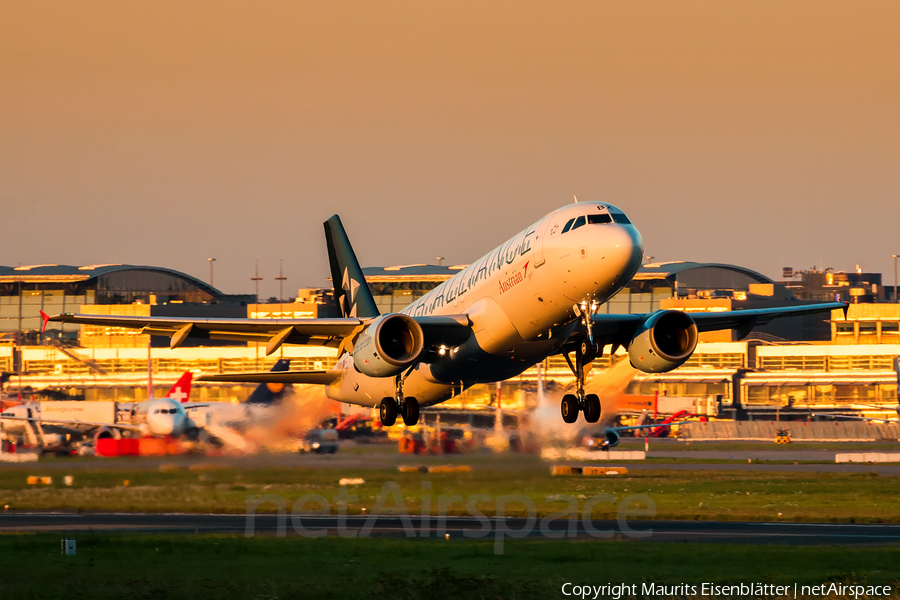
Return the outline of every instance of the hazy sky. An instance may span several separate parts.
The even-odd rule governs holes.
[[[450,263],[468,263],[554,208],[578,199],[610,201],[627,211],[644,236],[647,254],[663,259],[737,263],[777,277],[783,265],[883,271],[892,285],[892,255],[900,251],[900,2],[752,1],[374,2],[0,1],[0,264],[127,262],[171,267],[208,279],[207,257],[216,257],[216,286],[230,293],[250,293],[254,259],[260,259],[263,296],[275,295],[278,259],[283,257],[288,290],[325,284],[328,271],[321,221],[339,212],[364,266],[431,262],[440,254]]]

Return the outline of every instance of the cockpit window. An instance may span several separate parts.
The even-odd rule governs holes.
[[[585,216],[579,216],[575,221],[575,222],[572,227],[572,231],[586,224],[586,221]]]
[[[569,231],[569,230],[572,226],[572,225],[575,220],[574,218],[568,221],[564,227],[561,233],[563,234]]]
[[[631,224],[630,220],[626,216],[625,214],[621,213],[612,213],[612,217],[614,222],[620,224]]]
[[[604,213],[602,214],[592,214],[587,217],[588,224],[607,224],[612,222],[610,215]]]

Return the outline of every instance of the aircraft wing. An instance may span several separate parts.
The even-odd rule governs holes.
[[[283,343],[352,349],[355,338],[371,320],[352,317],[342,318],[270,319],[230,319],[218,318],[196,319],[184,317],[118,316],[67,313],[51,316],[41,312],[44,328],[49,321],[111,327],[139,329],[145,334],[167,336],[171,337],[170,347],[177,348],[188,338],[267,342],[266,353],[271,356]],[[471,333],[470,320],[464,315],[445,316],[422,316],[413,318],[422,328],[426,340],[431,339],[437,344],[458,345]]]
[[[140,426],[135,425],[99,422],[92,422],[76,420],[67,420],[45,419],[33,417],[14,417],[2,416],[0,420],[31,421],[43,425],[67,427],[87,427],[91,428],[98,427],[106,427],[131,431],[140,431]]]
[[[754,326],[766,324],[776,318],[828,312],[837,309],[848,310],[849,304],[842,302],[833,302],[829,303],[811,304],[807,305],[719,312],[690,313],[696,323],[699,332],[726,329],[736,329],[739,333],[745,329],[747,334]]]
[[[317,371],[286,371],[274,372],[270,371],[251,373],[241,373],[217,375],[208,375],[199,377],[198,381],[238,382],[261,383],[282,383],[313,384],[324,385],[332,383],[339,378],[339,371],[333,371],[319,370]]]
[[[847,310],[849,304],[842,302],[832,302],[804,305],[717,312],[694,312],[688,313],[695,323],[699,332],[732,329],[736,330],[740,338],[746,337],[755,326],[767,324],[773,319],[826,312],[837,309]],[[598,314],[593,316],[595,331],[595,337],[607,343],[616,343],[626,346],[638,329],[653,313],[646,314]],[[579,337],[584,337],[583,331],[576,330]]]

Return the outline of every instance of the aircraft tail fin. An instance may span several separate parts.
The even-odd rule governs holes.
[[[246,401],[247,404],[264,405],[271,405],[280,402],[291,387],[291,384],[275,383],[260,383],[250,396]],[[290,370],[290,359],[279,359],[272,368],[270,372],[281,372]]]
[[[363,275],[357,259],[341,221],[338,215],[334,215],[324,223],[325,233],[334,290],[334,297],[343,317],[372,318],[380,315],[372,295]]]
[[[173,399],[183,403],[188,402],[190,397],[193,375],[191,371],[186,371],[176,382],[166,395],[165,397]]]

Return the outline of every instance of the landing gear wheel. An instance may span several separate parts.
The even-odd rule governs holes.
[[[601,354],[599,344],[597,343],[590,343],[587,339],[581,342],[580,353],[584,363],[590,363]]]
[[[394,399],[386,396],[382,401],[379,408],[380,419],[383,426],[388,427],[392,426],[395,424],[398,412],[397,405]]]
[[[407,397],[404,401],[402,411],[402,415],[405,425],[412,426],[417,424],[419,417],[419,405],[415,397]]]
[[[585,419],[588,423],[595,423],[599,420],[601,413],[601,406],[599,398],[596,394],[589,394],[585,396],[583,412]]]
[[[561,403],[561,412],[564,423],[573,423],[577,420],[579,411],[578,404],[578,400],[576,396],[572,394],[567,394],[563,396]]]

